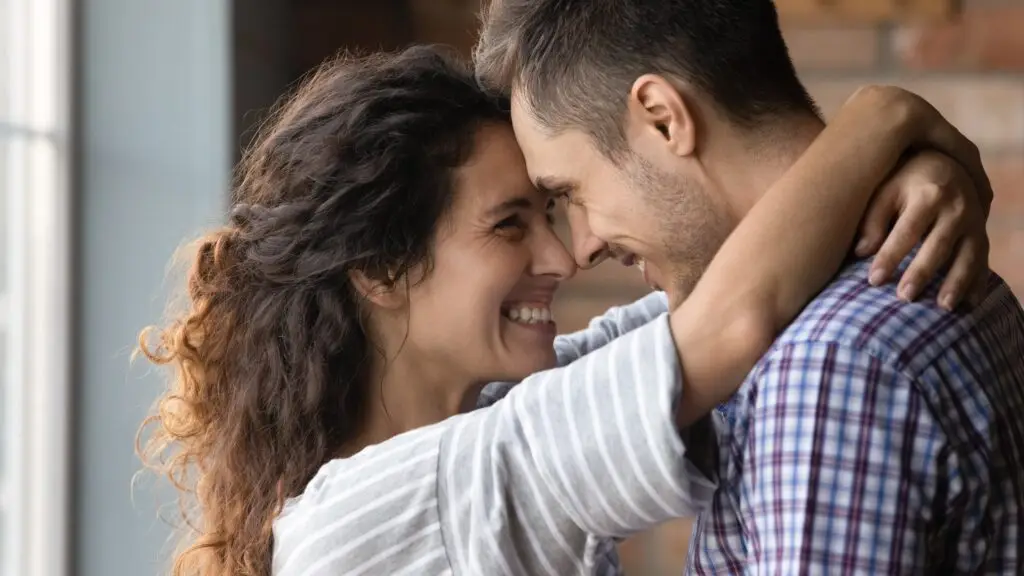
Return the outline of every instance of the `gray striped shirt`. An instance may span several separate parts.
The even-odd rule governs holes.
[[[289,500],[274,526],[273,574],[277,576],[392,575],[517,575],[618,574],[613,541],[673,518],[695,514],[709,503],[716,484],[703,472],[714,468],[714,444],[706,421],[681,433],[674,425],[674,405],[680,394],[681,376],[663,294],[655,294],[595,319],[587,330],[555,340],[560,368],[532,375],[517,385],[489,385],[480,401],[494,404],[395,437],[350,457],[327,462],[299,497]]]

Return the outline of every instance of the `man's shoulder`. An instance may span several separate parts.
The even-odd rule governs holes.
[[[918,374],[956,345],[962,347],[985,337],[986,331],[1009,319],[1017,332],[1024,330],[1024,313],[1015,297],[999,276],[992,272],[983,302],[950,312],[939,307],[935,300],[941,280],[933,282],[916,302],[907,303],[897,298],[895,281],[881,287],[873,287],[868,283],[869,261],[858,261],[850,264],[826,287],[782,333],[762,362],[769,360],[779,350],[801,344],[832,344],[853,351],[870,355],[900,371],[909,374]],[[906,268],[906,260],[899,270]]]

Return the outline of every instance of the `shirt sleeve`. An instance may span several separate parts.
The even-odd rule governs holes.
[[[938,526],[951,496],[949,479],[956,476],[955,456],[914,381],[868,353],[830,343],[799,343],[781,347],[770,355],[757,377],[756,398],[745,446],[742,481],[743,515],[750,516],[748,546],[754,565],[749,571],[761,574],[909,574],[932,573],[924,568],[934,566],[945,550]]]
[[[628,305],[612,307],[602,315],[592,319],[586,329],[556,337],[554,344],[556,355],[556,366],[565,366],[589,353],[606,345],[616,338],[650,322],[660,315],[668,312],[668,300],[664,292],[658,291],[647,295]],[[477,403],[478,407],[489,406],[506,395],[517,383],[513,382],[491,382],[483,388]]]
[[[689,430],[679,431],[675,424],[675,409],[681,390],[681,372],[666,313],[568,366],[531,376],[495,406],[461,416],[442,443],[439,492],[442,527],[456,574],[562,574],[561,568],[572,566],[576,572],[589,572],[597,546],[595,539],[623,537],[673,518],[697,514],[711,499],[716,484],[690,460],[695,444]],[[714,450],[709,439],[702,448]]]

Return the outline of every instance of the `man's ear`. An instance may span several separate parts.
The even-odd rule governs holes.
[[[406,291],[402,280],[395,281],[389,271],[389,279],[385,281],[372,278],[363,271],[359,270],[349,271],[350,280],[358,293],[364,298],[373,304],[385,309],[397,309],[404,305],[406,300]]]
[[[667,145],[671,153],[677,156],[689,156],[695,153],[697,139],[695,110],[676,86],[663,76],[655,74],[645,74],[635,80],[630,91],[627,109],[627,126],[631,136],[645,140],[658,139],[663,145]]]

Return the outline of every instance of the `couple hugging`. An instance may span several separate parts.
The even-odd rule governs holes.
[[[826,126],[793,69],[771,0],[498,0],[486,10],[472,71],[434,47],[327,63],[281,105],[240,163],[229,223],[197,239],[185,307],[141,343],[150,360],[173,367],[173,378],[153,417],[143,457],[184,489],[191,523],[173,567],[175,575],[544,575],[620,573],[614,542],[673,518],[697,516],[687,574],[1022,574],[1024,539],[1024,312],[1003,282],[988,270],[987,216],[992,194],[976,148],[920,97],[892,87],[868,87],[857,91]],[[559,336],[550,306],[560,283],[610,258],[638,268],[655,291],[637,302],[610,310],[581,332]],[[553,206],[564,201],[573,241],[566,248],[553,231]]]

